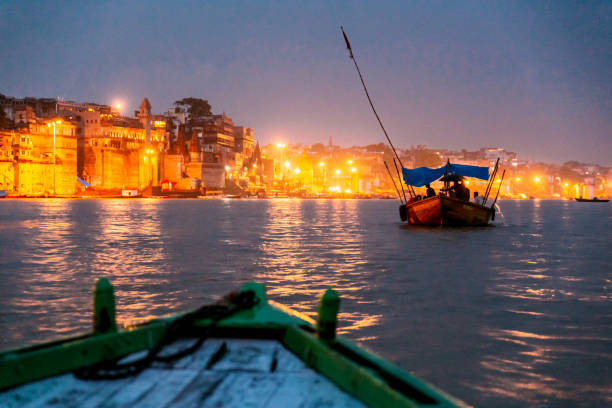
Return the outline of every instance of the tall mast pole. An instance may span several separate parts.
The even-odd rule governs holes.
[[[393,144],[390,139],[384,126],[375,108],[366,86],[364,80],[357,63],[352,50],[350,43],[346,34],[341,25],[341,30],[348,50],[349,52],[349,56],[353,61],[361,82],[363,86],[366,96],[380,126],[389,144],[392,149],[395,156],[403,169],[404,167],[399,157]]]

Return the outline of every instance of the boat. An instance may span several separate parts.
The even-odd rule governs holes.
[[[464,403],[341,336],[336,331],[340,299],[336,291],[329,289],[321,297],[316,321],[267,298],[263,285],[252,282],[214,304],[196,310],[117,329],[114,290],[108,279],[100,278],[94,288],[93,312],[93,332],[73,337],[0,353],[0,407],[46,406],[92,407],[96,406],[147,407],[199,406],[230,407],[347,407],[468,407]]]
[[[121,197],[124,198],[137,198],[141,197],[141,195],[138,190],[132,189],[123,189],[121,192]]]
[[[596,197],[595,197],[591,199],[587,199],[580,197],[582,198],[575,198],[576,201],[581,202],[609,202],[609,199],[600,199]]]
[[[466,201],[444,195],[440,195],[414,201],[404,205],[406,214],[407,221],[412,225],[441,226],[487,226],[492,217],[492,212],[491,208],[471,202]]]
[[[450,196],[448,186],[445,182],[445,193],[423,199],[415,193],[412,187],[421,187],[442,177],[451,175],[475,177],[489,181],[488,167],[452,164],[448,161],[446,165],[436,169],[421,167],[414,169],[404,168],[401,160],[375,108],[358,65],[347,35],[341,26],[341,32],[347,48],[350,58],[353,62],[367,99],[394,156],[393,163],[399,179],[399,169],[401,167],[404,181],[409,188],[411,199],[404,202],[399,206],[400,219],[414,225],[441,226],[486,226],[495,216],[495,204],[496,198],[491,207],[475,203],[470,203],[469,198],[461,200]],[[402,195],[395,184],[394,177],[384,158],[384,164],[396,191],[402,201]],[[498,170],[499,158],[494,169],[494,173]]]
[[[465,189],[467,197],[452,197],[452,187],[448,187],[451,181],[459,183],[466,177],[473,177],[489,181],[489,167],[454,164],[447,162],[447,164],[435,169],[424,167],[413,169],[403,168],[403,178],[410,191],[410,187],[421,187],[437,180],[444,181],[444,187],[437,195],[423,198],[412,192],[411,198],[399,207],[400,219],[412,225],[437,226],[487,226],[495,217],[495,204],[497,196],[491,207],[485,205],[487,197],[485,196],[480,203],[469,201],[469,190]],[[496,163],[494,172],[498,168]]]

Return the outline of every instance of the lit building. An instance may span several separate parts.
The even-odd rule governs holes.
[[[139,118],[133,118],[111,115],[99,114],[99,119],[92,119],[93,123],[89,122],[83,140],[83,178],[95,188],[106,190],[129,189],[135,189],[142,190],[150,186],[158,186],[160,179],[160,154],[164,150],[166,137],[166,122],[162,120],[155,120],[154,116],[150,114],[150,106],[145,98],[138,114]]]
[[[77,188],[76,168],[77,164],[77,150],[76,125],[69,120],[60,117],[45,119],[34,116],[24,120],[20,120],[17,130],[0,130],[0,188],[14,194],[32,196],[55,195],[70,195],[75,193]],[[25,115],[29,116],[31,110],[24,106],[19,108],[14,111],[17,118],[25,119]]]

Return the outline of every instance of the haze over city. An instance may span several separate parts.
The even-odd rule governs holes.
[[[398,147],[425,144],[432,147],[476,149],[483,146],[501,146],[528,159],[560,163],[571,159],[609,165],[612,146],[612,5],[608,2],[519,3],[463,2],[355,2],[345,3],[225,2],[203,4],[199,2],[103,4],[74,2],[29,4],[9,0],[0,5],[3,62],[0,66],[0,92],[6,95],[48,97],[122,105],[123,114],[132,114],[144,96],[149,98],[154,112],[162,112],[187,95],[210,100],[214,113],[229,112],[255,131],[255,137],[263,143],[286,142],[309,144],[333,139],[335,144],[349,146],[385,141],[364,97],[338,27],[344,25],[382,119]]]

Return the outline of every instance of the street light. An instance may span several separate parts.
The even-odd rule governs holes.
[[[61,120],[57,120],[46,125],[50,128],[52,125],[53,127],[53,193],[55,196],[56,192],[56,124],[61,124],[62,122]]]

